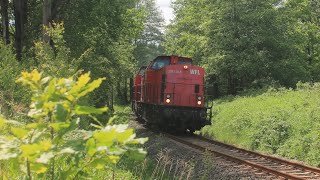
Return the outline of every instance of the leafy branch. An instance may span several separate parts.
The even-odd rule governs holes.
[[[22,72],[21,77],[16,81],[30,88],[32,92],[32,101],[28,115],[34,120],[25,124],[15,121],[0,118],[0,129],[2,129],[0,136],[0,160],[3,161],[14,159],[20,163],[21,171],[25,173],[27,178],[31,179],[36,176],[40,178],[49,175],[50,179],[59,178],[75,178],[81,176],[80,170],[90,172],[93,168],[99,170],[109,166],[114,167],[124,154],[134,158],[144,157],[145,151],[136,147],[136,144],[143,144],[148,138],[136,138],[133,129],[128,129],[127,125],[111,125],[104,126],[94,116],[94,114],[101,114],[107,111],[106,107],[101,108],[79,105],[78,100],[99,87],[102,82],[106,78],[101,78],[91,81],[90,73],[86,73],[77,78],[72,77],[59,79],[50,77],[44,77],[36,69],[31,72]],[[78,125],[84,115],[90,117],[98,124],[93,125],[96,129],[92,131],[82,131],[78,129]],[[67,167],[60,166],[56,161],[60,162],[68,158],[72,158]]]

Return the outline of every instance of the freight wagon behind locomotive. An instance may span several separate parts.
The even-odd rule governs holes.
[[[184,57],[172,56],[158,56],[157,58],[150,62],[148,66],[142,66],[136,75],[134,80],[133,95],[133,100],[132,104],[133,110],[139,119],[143,119],[148,124],[153,124],[167,130],[182,131],[186,131],[187,129],[191,132],[201,129],[204,126],[210,124],[211,112],[211,107],[206,106],[205,99],[204,74],[205,72],[203,68],[198,66],[192,65],[192,59]]]

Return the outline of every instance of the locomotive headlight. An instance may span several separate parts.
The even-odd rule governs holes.
[[[185,70],[189,68],[188,67],[187,65],[184,65],[184,68]]]
[[[170,103],[171,102],[170,97],[171,99],[171,95],[169,94],[167,94],[166,97],[166,103]]]
[[[202,98],[203,97],[199,96],[197,98],[200,102]]]
[[[197,104],[200,105],[201,105],[201,101],[198,101]]]

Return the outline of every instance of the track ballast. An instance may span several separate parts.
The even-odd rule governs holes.
[[[297,180],[304,179],[320,179],[320,169],[318,168],[308,166],[298,163],[293,162],[279,158],[274,157],[243,149],[217,141],[205,138],[201,136],[196,135],[188,136],[178,136],[170,134],[164,134],[169,138],[196,149],[209,152],[228,160],[239,164],[243,164],[249,166],[253,168],[255,172],[259,172],[263,173],[267,176],[271,175],[280,179],[293,179]]]

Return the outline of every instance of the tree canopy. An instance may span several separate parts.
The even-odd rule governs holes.
[[[97,105],[101,106],[106,105],[112,109],[113,102],[114,100],[120,103],[129,103],[129,79],[132,77],[138,66],[147,62],[163,52],[161,44],[163,40],[163,19],[160,12],[155,5],[155,0],[117,0],[95,1],[88,2],[83,0],[68,1],[68,0],[45,1],[29,0],[17,0],[13,1],[1,0],[1,13],[0,18],[2,21],[0,28],[3,42],[9,46],[14,46],[16,58],[20,63],[21,67],[31,69],[39,66],[40,69],[51,66],[57,67],[55,70],[47,68],[52,75],[64,76],[70,75],[78,70],[91,71],[91,75],[95,78],[102,77],[107,77],[107,80],[103,82],[98,91],[94,93],[90,99]],[[64,65],[73,66],[74,71],[62,70]]]
[[[294,87],[298,81],[319,81],[319,73],[318,62],[320,49],[319,48],[319,2],[310,0],[289,0],[285,1],[265,0],[243,0],[239,1],[233,0],[220,1],[198,0],[176,0],[174,6],[176,18],[168,30],[165,43],[166,51],[185,56],[191,56],[200,65],[206,68],[208,75],[208,80],[215,85],[216,94],[235,94],[240,91],[251,88],[258,88],[265,85],[278,84],[288,87]]]

